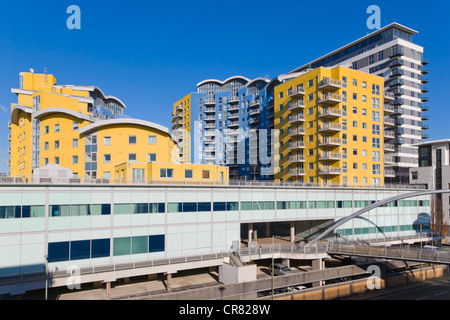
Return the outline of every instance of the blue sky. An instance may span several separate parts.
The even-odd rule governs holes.
[[[126,113],[130,116],[154,122],[169,127],[172,104],[188,93],[196,90],[196,84],[205,79],[214,78],[222,80],[234,75],[241,75],[251,78],[266,76],[272,78],[289,71],[371,32],[366,26],[368,5],[378,5],[381,9],[381,26],[397,22],[420,32],[412,40],[425,48],[425,57],[430,60],[429,73],[429,133],[432,140],[449,138],[447,97],[450,83],[450,36],[447,24],[450,8],[449,1],[304,1],[235,1],[108,1],[57,0],[51,1],[0,1],[0,172],[10,171],[5,164],[8,159],[7,122],[10,118],[10,105],[18,101],[10,89],[19,85],[19,72],[32,68],[39,73],[46,71],[55,75],[59,84],[96,85],[106,94],[116,96],[127,105]],[[66,11],[71,4],[81,8],[81,30],[69,30],[65,23],[70,16]]]

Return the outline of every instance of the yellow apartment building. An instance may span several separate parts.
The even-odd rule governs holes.
[[[384,96],[384,78],[343,67],[327,68],[322,67],[297,74],[274,89],[274,126],[279,132],[279,167],[275,174],[275,181],[290,181],[320,185],[353,185],[364,186],[384,184],[384,150],[383,139],[384,102],[393,98]]]
[[[10,176],[28,177],[32,175],[33,170],[50,164],[56,164],[71,170],[74,178],[114,179],[117,165],[124,163],[166,163],[171,169],[180,163],[180,146],[168,128],[151,122],[124,116],[125,104],[116,97],[104,95],[98,87],[90,86],[58,85],[54,75],[30,73],[20,73],[20,87],[10,90],[18,95],[18,103],[11,104],[10,139]],[[206,169],[211,171],[211,179],[220,180],[220,176],[214,176],[215,172],[227,173],[227,171],[214,166]],[[193,175],[196,179],[201,176],[204,168],[195,166]],[[150,172],[147,177],[156,177]],[[228,180],[228,175],[222,179]],[[139,170],[135,174],[142,174]],[[154,168],[151,164],[148,168]]]

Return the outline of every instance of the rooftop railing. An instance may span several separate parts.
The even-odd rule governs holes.
[[[78,178],[38,178],[30,176],[18,176],[0,175],[0,185],[21,185],[25,184],[34,185],[120,185],[194,185],[217,186],[250,186],[273,187],[300,187],[323,188],[362,188],[366,189],[371,188],[423,190],[427,188],[423,185],[393,184],[376,185],[368,184],[332,184],[325,186],[321,184],[315,183],[282,182],[268,181],[261,181],[237,180],[232,179],[223,181],[201,180],[195,180],[187,179],[179,180],[170,178],[150,179],[95,179],[82,177]]]

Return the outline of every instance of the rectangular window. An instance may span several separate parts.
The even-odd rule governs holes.
[[[136,154],[132,153],[134,154],[129,154],[128,159],[128,161],[136,161]]]
[[[110,163],[111,161],[111,155],[109,154],[104,154],[103,158],[103,162],[106,163]]]
[[[56,140],[54,143],[54,147],[55,149],[59,149],[59,140]]]
[[[59,132],[60,131],[60,127],[59,124],[55,124],[54,129],[55,127],[55,131],[53,132]]]
[[[156,154],[154,153],[149,153],[148,156],[148,162],[156,162]]]
[[[210,177],[210,171],[208,170],[203,170],[202,173],[202,178],[205,179],[209,179]]]
[[[111,137],[107,136],[109,137],[104,137],[103,141],[103,145],[107,146],[111,145]]]
[[[77,128],[79,127],[78,122],[73,122],[73,130],[79,129]]]
[[[78,156],[72,156],[72,164],[78,164]]]
[[[78,147],[78,139],[72,139],[72,147]]]
[[[54,159],[54,163],[57,164],[59,164],[59,157],[55,157]]]
[[[129,136],[129,144],[132,145],[136,144],[137,143],[137,139],[136,136]]]
[[[173,178],[173,169],[160,169],[160,177],[163,178]]]
[[[156,145],[156,136],[152,135],[150,136],[148,136],[148,144],[154,145],[155,143]]]
[[[193,177],[193,171],[189,169],[186,169],[185,172],[185,178],[190,179],[194,178]]]

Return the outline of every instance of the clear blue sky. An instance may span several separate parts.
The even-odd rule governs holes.
[[[428,132],[433,140],[450,138],[448,98],[450,79],[450,35],[447,23],[450,12],[450,1],[330,1],[326,0],[318,1],[238,1],[234,0],[222,1],[113,1],[56,0],[52,1],[0,1],[0,172],[10,171],[5,164],[8,158],[7,122],[10,118],[10,104],[18,101],[10,89],[19,87],[19,72],[33,68],[37,73],[46,72],[56,75],[58,84],[97,85],[105,94],[117,96],[128,106],[126,113],[133,117],[155,122],[168,127],[173,103],[188,93],[196,90],[196,83],[208,78],[225,79],[233,75],[241,75],[251,78],[267,75],[271,78],[291,70],[371,32],[366,26],[368,6],[373,4],[381,7],[381,26],[396,22],[419,31],[413,41],[425,47],[425,57],[429,59],[430,117]],[[69,30],[65,24],[70,15],[65,11],[72,4],[81,7],[81,30]]]

